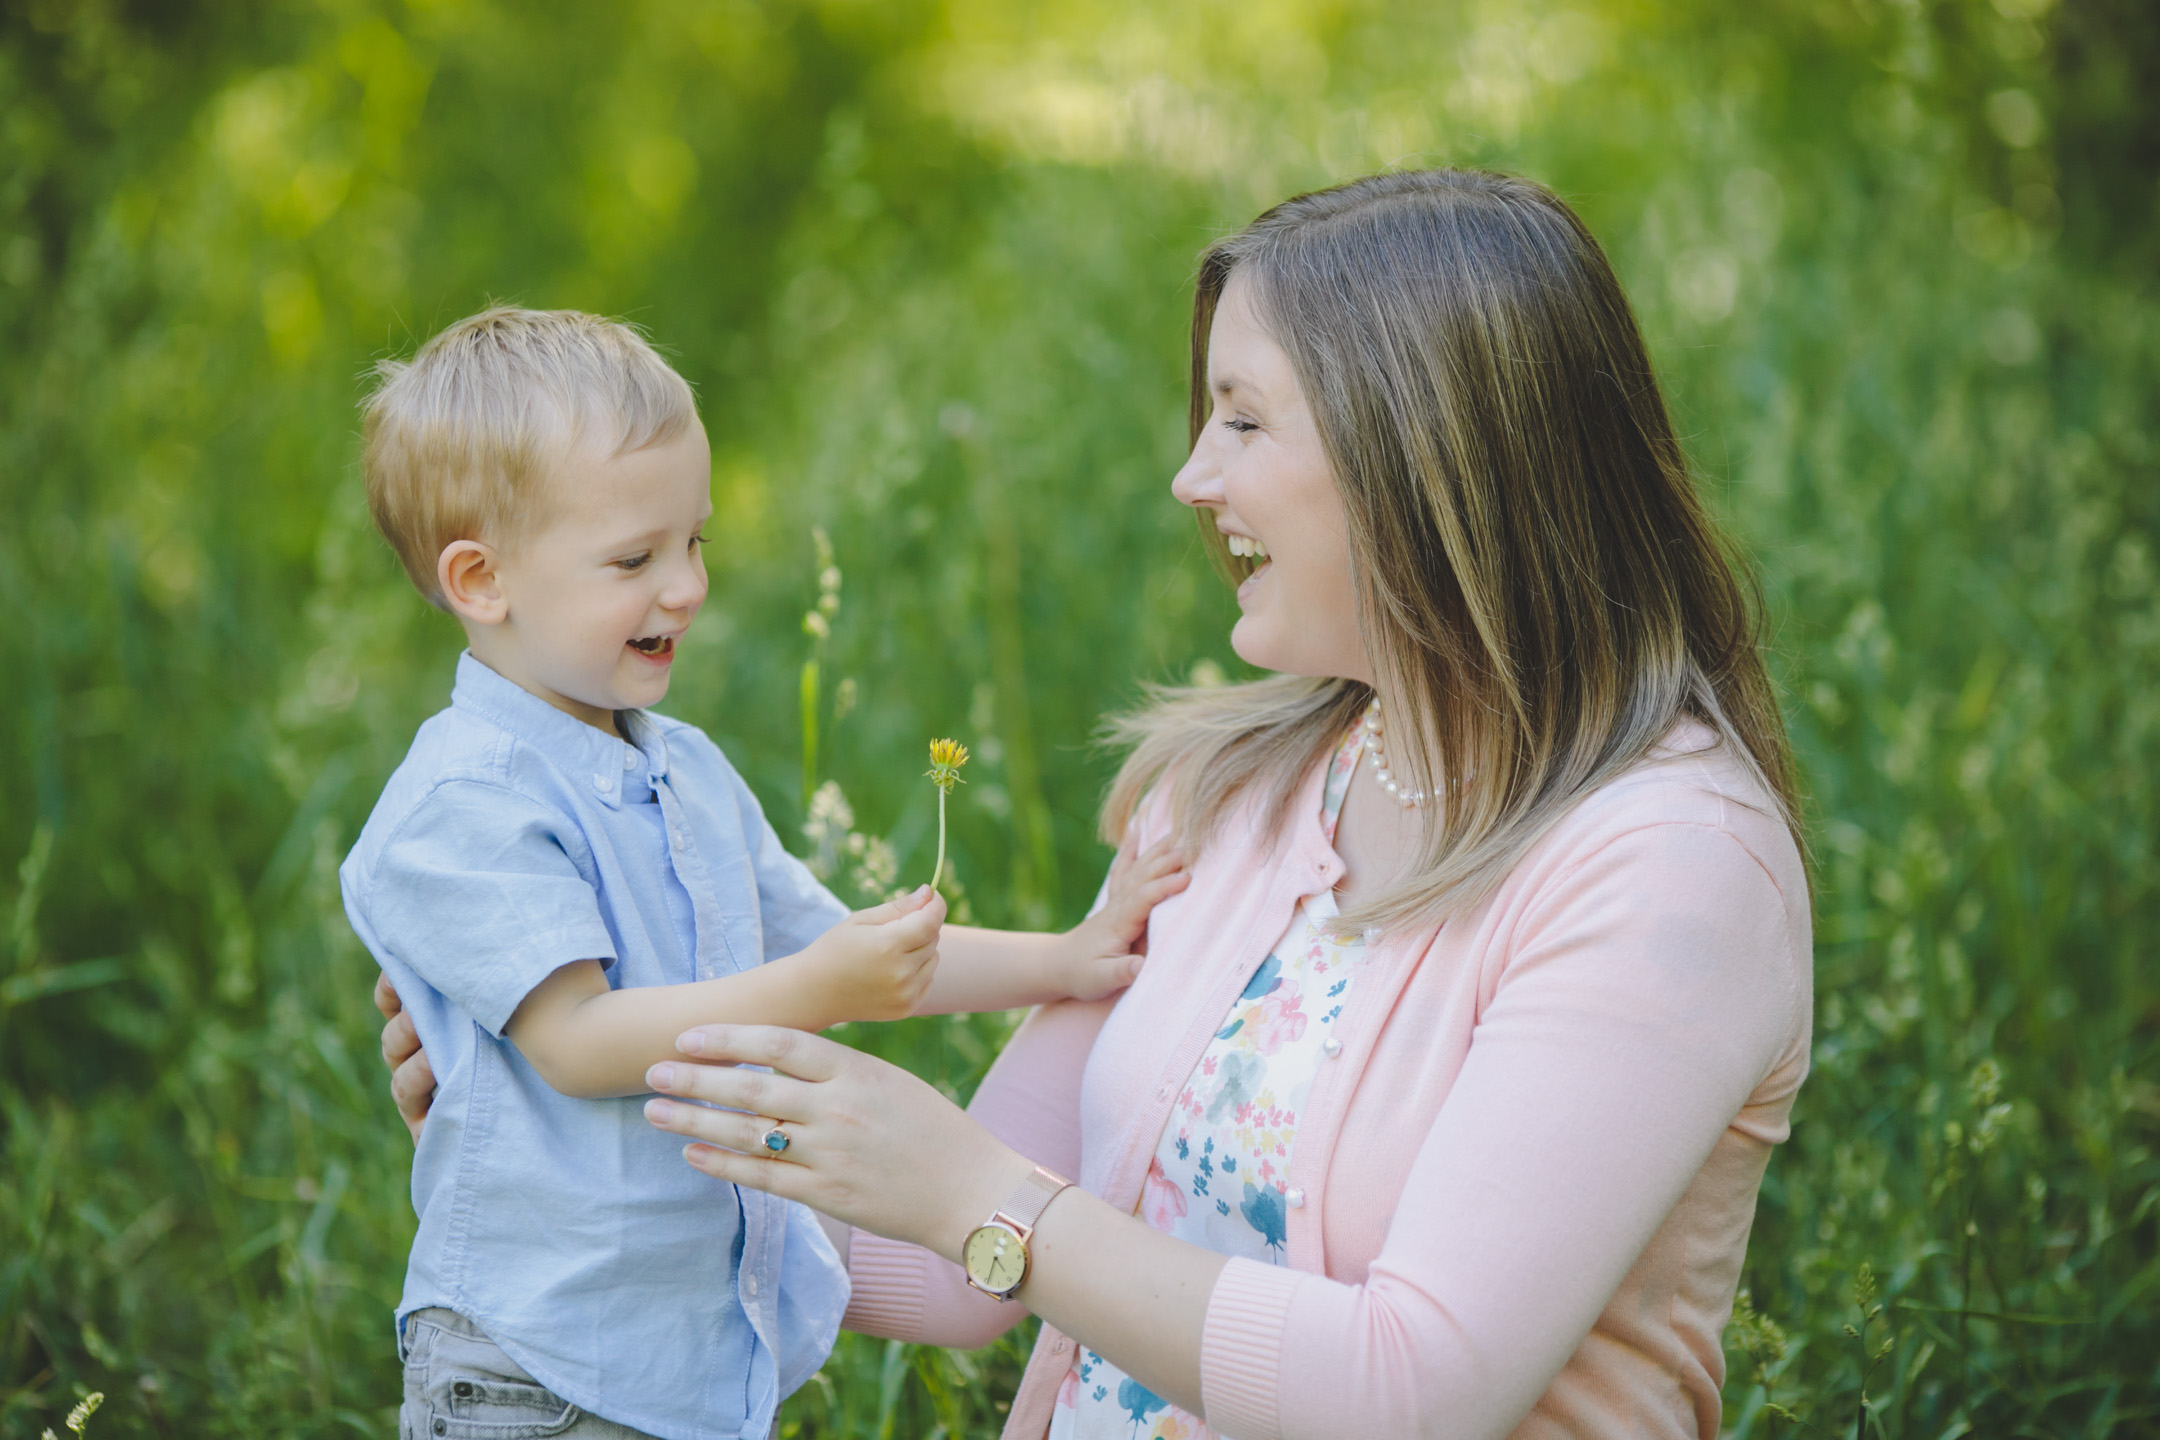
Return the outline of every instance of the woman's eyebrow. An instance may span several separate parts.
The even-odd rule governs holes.
[[[1235,374],[1224,376],[1213,377],[1211,387],[1214,393],[1221,396],[1227,396],[1240,391],[1255,399],[1265,399],[1264,392],[1249,379]]]

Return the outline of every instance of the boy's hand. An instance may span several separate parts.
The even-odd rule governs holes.
[[[1144,958],[1148,918],[1156,904],[1187,887],[1191,877],[1170,839],[1162,840],[1144,854],[1136,854],[1131,841],[1121,848],[1111,868],[1104,905],[1066,935],[1059,959],[1061,973],[1052,980],[1075,1000],[1095,1000],[1126,987],[1137,976]]]
[[[830,1024],[846,1020],[893,1020],[909,1016],[936,971],[937,943],[947,904],[926,885],[901,898],[851,915],[793,958],[807,971],[806,981],[826,997]]]

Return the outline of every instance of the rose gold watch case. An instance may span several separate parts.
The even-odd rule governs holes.
[[[1049,1202],[1073,1183],[1038,1165],[1017,1187],[987,1221],[971,1230],[962,1245],[962,1269],[970,1286],[999,1300],[1010,1300],[1029,1275],[1032,1258],[1029,1246],[1035,1226]],[[994,1287],[988,1277],[976,1275],[977,1238],[993,1234],[1010,1237],[1019,1247],[1019,1273],[1008,1286]],[[997,1254],[1007,1247],[997,1246]],[[990,1261],[983,1261],[986,1271]]]

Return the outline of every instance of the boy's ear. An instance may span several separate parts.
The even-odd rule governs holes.
[[[473,624],[495,625],[507,618],[508,604],[500,583],[495,554],[491,547],[477,541],[462,538],[447,545],[438,556],[437,577],[446,608],[459,618]]]

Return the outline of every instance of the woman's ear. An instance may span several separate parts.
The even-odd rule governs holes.
[[[437,577],[446,608],[459,618],[473,624],[488,626],[500,624],[507,618],[508,602],[501,585],[495,552],[488,545],[462,538],[447,545],[438,556]]]

